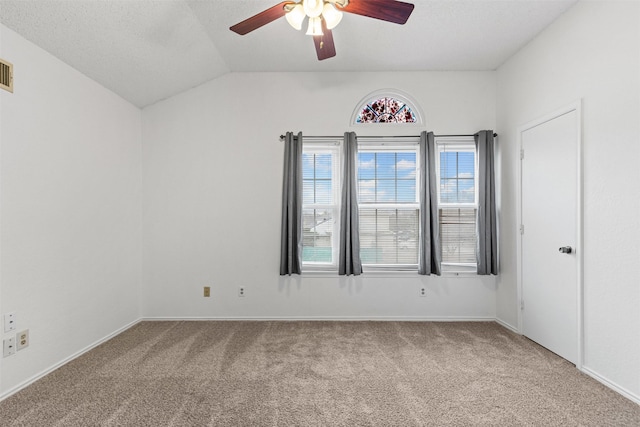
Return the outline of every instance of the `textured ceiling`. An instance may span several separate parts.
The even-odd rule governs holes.
[[[283,17],[245,36],[239,36],[227,28],[275,4],[280,0],[0,0],[0,22],[139,107],[143,107],[230,72],[273,71],[351,71],[494,70],[578,0],[414,0],[415,10],[406,25],[402,26],[346,13],[341,23],[333,31],[338,56],[321,62],[317,61],[311,37],[292,29]]]

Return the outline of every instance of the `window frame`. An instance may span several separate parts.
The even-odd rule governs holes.
[[[367,152],[374,153],[395,152],[414,153],[416,161],[415,168],[415,198],[413,203],[378,203],[364,202],[360,201],[360,194],[358,205],[359,212],[363,209],[387,209],[391,210],[398,209],[413,209],[417,210],[418,216],[417,244],[419,247],[419,240],[420,196],[419,192],[420,186],[420,160],[419,137],[414,138],[408,137],[401,141],[394,140],[394,137],[384,137],[376,139],[364,138],[359,138],[358,143],[358,154]],[[363,261],[362,265],[364,273],[379,272],[417,272],[418,266],[418,258],[416,257],[416,264],[368,264]],[[356,158],[356,181],[359,181],[358,161]],[[360,248],[362,251],[362,243]]]
[[[417,127],[422,128],[424,125],[424,113],[417,101],[409,94],[397,89],[389,88],[374,91],[363,97],[356,106],[352,113],[349,124],[351,126],[361,128],[373,127],[378,129],[383,128],[400,126],[404,129],[411,127]],[[399,123],[393,122],[378,123],[366,122],[358,122],[357,117],[366,106],[373,101],[383,97],[396,99],[404,103],[411,108],[415,116],[415,122],[403,122]]]
[[[329,138],[308,138],[307,140],[303,139],[303,162],[302,167],[304,171],[304,158],[305,154],[331,154],[332,158],[332,168],[331,175],[333,203],[313,203],[305,204],[304,199],[304,172],[302,172],[303,190],[302,204],[303,220],[304,224],[304,214],[305,210],[314,209],[332,210],[333,225],[331,238],[332,258],[331,263],[312,261],[306,261],[302,260],[302,272],[319,272],[323,271],[332,272],[337,271],[338,267],[339,235],[340,222],[339,220],[341,200],[340,193],[342,181],[341,173],[342,169],[342,140]],[[304,229],[303,231],[303,243],[304,241]],[[304,242],[303,244],[303,255],[304,253]]]
[[[477,217],[479,188],[478,177],[478,168],[479,168],[477,151],[474,136],[460,136],[456,137],[435,137],[436,156],[435,161],[437,186],[437,201],[438,219],[441,218],[441,209],[450,209],[473,208],[476,216],[476,231],[475,235],[477,252]],[[468,152],[474,152],[474,203],[459,203],[441,202],[441,166],[440,162],[441,154],[448,147],[460,148],[458,149],[449,151]],[[443,273],[476,273],[477,269],[477,261],[472,263],[465,263],[447,262],[441,261],[441,269]],[[443,246],[442,237],[440,233],[440,239],[441,251]]]

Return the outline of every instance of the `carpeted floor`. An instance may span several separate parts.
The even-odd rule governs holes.
[[[576,370],[574,366],[532,342],[493,323],[349,322],[142,322],[0,403],[0,426],[393,426],[446,425],[539,426],[640,426],[640,407]]]

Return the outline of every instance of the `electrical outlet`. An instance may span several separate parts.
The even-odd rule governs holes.
[[[16,334],[16,350],[19,351],[29,346],[29,331],[28,329],[20,332]]]
[[[16,328],[16,314],[17,313],[14,312],[10,313],[6,313],[4,316],[4,332],[10,332],[15,330]]]
[[[244,297],[246,296],[245,292],[245,288],[243,287],[239,287],[238,290],[238,296],[240,297]]]
[[[419,292],[419,296],[421,297],[425,297],[427,296],[426,289],[425,287],[420,287]]]
[[[206,297],[210,297],[210,288],[209,286],[205,286],[204,289],[203,296]]]
[[[15,354],[16,350],[15,345],[15,340],[14,336],[9,338],[5,338],[3,341],[3,357],[8,357],[14,354]]]

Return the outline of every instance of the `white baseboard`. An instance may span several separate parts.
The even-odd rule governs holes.
[[[617,392],[628,399],[639,405],[640,405],[640,397],[632,392],[605,378],[587,367],[583,366],[581,371],[611,389]]]
[[[503,320],[498,318],[494,318],[495,322],[508,329],[515,333],[520,334],[520,333],[518,330],[518,328]]]
[[[580,371],[593,378],[604,385],[635,403],[640,405],[640,396],[636,395],[628,390],[609,380],[598,374],[592,370],[587,367],[586,368],[583,364],[582,369],[578,368]],[[494,318],[495,322],[512,331],[517,334],[521,334],[516,327],[498,318]]]
[[[0,395],[0,402],[5,399],[21,390],[54,371],[103,343],[116,336],[137,324],[141,321],[141,319],[137,319],[102,338],[64,359],[10,389]]]
[[[394,321],[417,322],[422,321],[427,322],[492,322],[496,319],[492,317],[439,317],[417,316],[319,316],[267,316],[263,317],[243,316],[227,316],[223,317],[144,317],[140,321]]]

